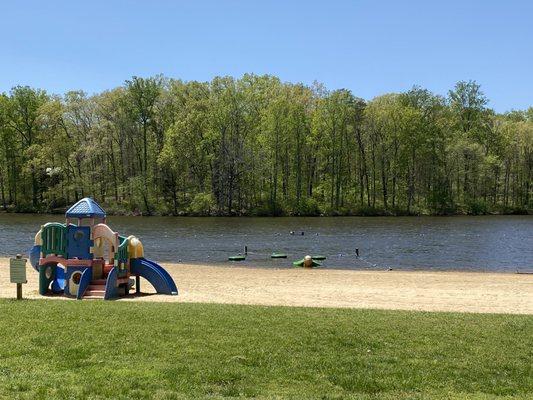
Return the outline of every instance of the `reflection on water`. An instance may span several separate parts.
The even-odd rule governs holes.
[[[109,225],[121,234],[136,235],[142,240],[147,257],[160,261],[277,267],[289,267],[292,261],[309,254],[327,255],[327,259],[324,263],[327,267],[362,269],[375,268],[414,269],[514,271],[518,268],[525,270],[533,270],[533,216],[430,217],[338,217],[306,218],[212,218],[174,217],[117,217],[108,217]],[[32,245],[34,236],[41,224],[51,221],[65,222],[60,215],[46,215],[0,214],[0,255],[7,256],[26,251]],[[226,258],[243,252],[244,246],[248,246],[248,256],[245,262],[232,264]],[[270,259],[271,252],[282,252],[288,254],[288,259]],[[355,253],[358,247],[361,257],[357,260]]]

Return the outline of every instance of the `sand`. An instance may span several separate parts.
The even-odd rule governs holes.
[[[180,292],[179,296],[151,295],[123,298],[118,301],[186,302],[316,307],[332,307],[401,310],[444,311],[488,313],[533,314],[533,275],[521,274],[458,272],[404,271],[365,271],[318,269],[309,270],[300,268],[288,269],[246,268],[235,266],[211,266],[161,263],[173,277]],[[0,297],[15,297],[16,285],[9,283],[9,261],[0,258]],[[23,296],[29,298],[46,298],[38,295],[38,275],[28,264],[27,271],[28,283],[23,286]],[[144,279],[141,286],[144,293],[154,293],[153,288]]]

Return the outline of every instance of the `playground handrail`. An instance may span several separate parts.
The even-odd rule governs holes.
[[[128,253],[129,239],[123,236],[119,236],[119,243],[120,243],[117,250],[117,260],[120,262],[124,262],[128,261]]]

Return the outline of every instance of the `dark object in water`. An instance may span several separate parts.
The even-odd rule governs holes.
[[[533,274],[533,271],[522,271],[517,268],[516,270],[516,274]]]
[[[232,256],[228,257],[228,260],[231,261],[243,261],[247,258],[243,255],[235,255],[237,256]]]
[[[359,249],[357,248],[355,249],[356,255],[356,257],[359,257]]]
[[[327,257],[323,255],[314,255],[310,257],[314,260],[325,260]]]
[[[271,256],[271,258],[275,259],[282,258],[287,258],[287,255],[282,253],[272,253]]]

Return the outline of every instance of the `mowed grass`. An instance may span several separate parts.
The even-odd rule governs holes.
[[[11,399],[90,398],[159,399],[245,397],[266,398],[339,398],[383,399],[414,398],[463,398],[474,399],[505,398],[533,398],[533,316],[489,315],[247,306],[124,302],[28,300],[24,301],[0,300],[0,397]]]

